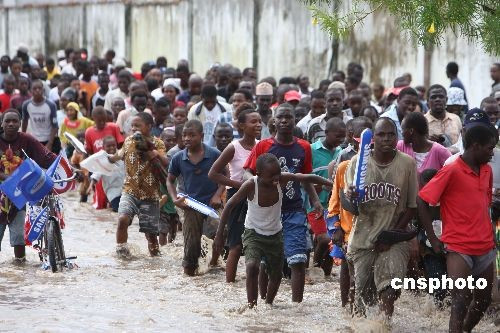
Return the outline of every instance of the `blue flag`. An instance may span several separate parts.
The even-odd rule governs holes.
[[[18,209],[22,209],[26,204],[28,200],[23,194],[19,186],[20,181],[30,176],[32,169],[32,165],[28,159],[23,161],[19,167],[0,185],[0,189],[12,202]]]
[[[47,177],[53,178],[56,171],[59,165],[62,156],[63,155],[59,154],[56,159],[49,167],[46,172],[46,174],[49,176]]]
[[[33,242],[37,240],[41,235],[43,231],[45,224],[48,220],[48,207],[44,208],[38,213],[40,207],[32,207],[29,212],[30,216],[31,229],[30,230],[27,237],[28,241]],[[32,219],[33,216],[37,216],[35,217]]]

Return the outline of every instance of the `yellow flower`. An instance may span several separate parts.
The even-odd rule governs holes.
[[[435,33],[435,29],[434,22],[433,22],[428,29],[428,32],[432,34]]]

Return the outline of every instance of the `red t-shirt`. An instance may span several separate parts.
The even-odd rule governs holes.
[[[11,97],[13,96],[6,93],[1,93],[0,96],[0,113],[2,113],[7,110],[10,106]]]
[[[103,139],[107,136],[111,136],[115,137],[118,145],[123,144],[124,140],[119,128],[116,124],[112,123],[107,123],[103,130],[97,130],[95,126],[90,127],[86,129],[85,136],[85,148],[88,154],[93,154],[98,152],[103,149]]]
[[[293,143],[286,145],[281,144],[276,141],[274,137],[266,139],[262,140],[254,146],[243,168],[251,170],[255,175],[256,171],[256,162],[258,157],[265,153],[270,153],[277,156],[282,172],[299,173],[307,174],[312,172],[312,157],[310,144],[306,141],[295,137]],[[301,211],[303,206],[300,184],[299,182],[289,182],[283,190],[282,212],[288,212]]]
[[[489,214],[489,208],[492,198],[492,168],[487,164],[482,165],[478,175],[459,157],[452,163],[444,167],[434,176],[430,182],[420,190],[419,195],[422,199],[432,205],[440,204],[443,230],[441,240],[450,250],[469,255],[481,255],[485,254],[495,247],[491,220]]]

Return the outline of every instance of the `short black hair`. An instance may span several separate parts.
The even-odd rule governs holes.
[[[224,128],[225,129],[230,129],[231,131],[231,135],[232,133],[232,127],[229,123],[225,123],[219,122],[216,126],[214,130],[214,136],[218,129]]]
[[[319,85],[320,89],[322,86],[328,86],[330,85],[332,81],[328,79],[324,79],[320,81]]]
[[[162,97],[161,98],[155,101],[154,106],[157,107],[170,107],[170,103],[166,98]]]
[[[280,79],[278,85],[287,84],[295,84],[297,83],[295,78],[286,76],[281,78]]]
[[[385,117],[381,117],[377,119],[373,125],[373,129],[375,132],[375,129],[378,123],[381,122],[385,121],[390,123],[394,128],[395,133],[397,134],[397,126],[395,122],[391,118]]]
[[[474,143],[478,143],[480,145],[485,145],[491,142],[491,140],[495,139],[494,127],[483,125],[477,125],[466,130],[464,140],[464,148],[467,149],[471,147]]]
[[[135,90],[130,96],[130,100],[132,101],[136,98],[138,97],[142,97],[146,98],[148,97],[147,93],[143,90],[141,89],[137,89],[139,90]]]
[[[480,104],[480,109],[483,110],[484,110],[484,104],[496,104],[498,103],[494,97],[488,96],[483,99]]]
[[[203,133],[203,125],[200,121],[196,119],[193,119],[188,121],[184,124],[184,128],[182,129],[190,128],[195,130],[199,133]]]
[[[429,129],[427,120],[423,114],[419,112],[410,112],[405,116],[403,121],[405,121],[406,126],[413,129],[420,135],[425,136],[429,134]]]
[[[237,116],[237,122],[241,124],[246,123],[246,119],[247,115],[258,111],[253,108],[248,107],[241,110],[239,112]]]
[[[407,95],[411,96],[415,96],[418,100],[418,94],[416,90],[410,87],[405,87],[407,88],[402,89],[399,94],[398,96],[398,100],[402,99],[403,97]]]
[[[244,95],[245,99],[250,102],[253,101],[253,97],[251,93],[248,89],[238,89],[234,92],[235,94],[238,93]]]
[[[342,119],[341,119],[337,117],[332,117],[334,118],[330,118],[326,123],[325,128],[325,132],[334,129],[341,128],[345,129],[346,127],[346,126]]]
[[[125,69],[124,69],[120,71],[119,71],[118,75],[118,79],[128,79],[126,80],[131,81],[131,75],[129,71]]]
[[[140,112],[135,116],[138,117],[145,123],[145,124],[153,126],[154,125],[154,121],[153,116],[146,112]]]
[[[439,89],[443,91],[444,91],[445,95],[447,95],[447,91],[446,88],[439,84],[435,84],[431,85],[427,91],[427,98],[429,98],[430,94],[431,91],[434,90]]]
[[[52,58],[50,57],[46,59],[46,65],[55,65],[55,60]]]
[[[13,108],[9,108],[3,112],[2,117],[2,122],[3,120],[3,116],[7,114],[8,113],[16,113],[20,120],[21,119],[21,115],[19,111],[17,109]]]
[[[325,99],[325,95],[322,91],[318,90],[315,90],[311,92],[311,100],[314,99]]]
[[[455,62],[449,62],[446,67],[446,71],[451,74],[456,76],[458,74],[459,68],[458,64]]]
[[[255,68],[251,67],[246,67],[245,69],[244,67],[242,74],[243,76],[247,76],[250,71],[253,70],[255,71]]]
[[[267,165],[272,164],[277,164],[279,167],[279,162],[276,156],[270,153],[264,153],[257,158],[256,165],[256,169],[258,173],[262,172]]]
[[[216,87],[212,85],[207,85],[202,88],[201,93],[202,98],[209,98],[216,97],[218,93]]]
[[[346,79],[346,82],[348,82],[352,84],[357,86],[361,83],[361,79],[358,77],[353,75],[349,75]]]

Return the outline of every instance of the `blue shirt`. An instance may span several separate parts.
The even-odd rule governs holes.
[[[217,190],[218,186],[215,182],[211,181],[208,177],[208,173],[211,167],[220,155],[220,152],[216,149],[203,144],[204,152],[204,157],[199,163],[193,164],[189,159],[187,149],[184,149],[178,152],[173,156],[169,166],[168,172],[177,177],[182,176],[184,184],[185,194],[186,194],[207,205],[209,204],[211,198]]]

